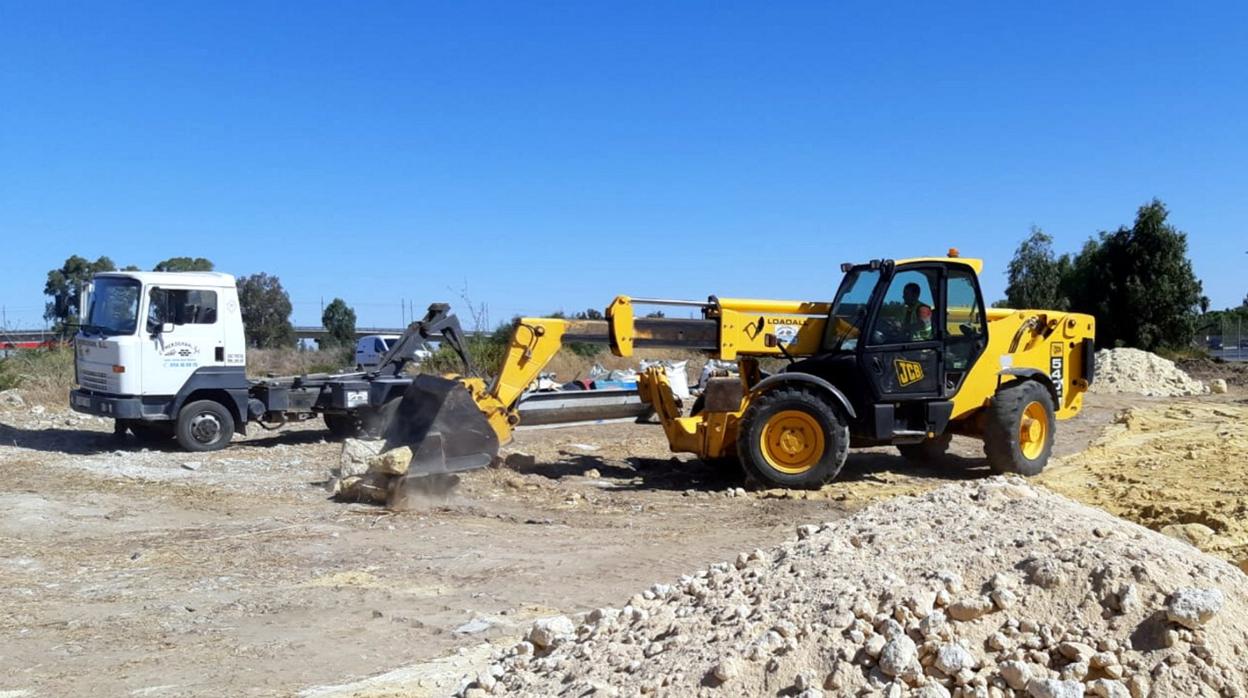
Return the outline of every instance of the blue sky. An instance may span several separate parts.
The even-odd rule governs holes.
[[[0,299],[10,325],[40,324],[45,273],[74,253],[144,266],[173,255],[209,256],[223,272],[278,274],[293,298],[297,323],[318,323],[320,300],[340,296],[356,307],[362,324],[397,324],[401,302],[458,301],[463,289],[497,321],[514,314],[605,306],[614,293],[693,298],[718,295],[824,299],[834,293],[841,261],[940,253],[950,246],[987,260],[984,283],[990,299],[1003,295],[1005,262],[1032,224],[1051,232],[1059,250],[1076,250],[1090,234],[1130,222],[1138,205],[1159,196],[1188,235],[1194,266],[1216,308],[1238,303],[1248,291],[1248,5],[1241,3],[539,3],[69,3],[0,1]]]

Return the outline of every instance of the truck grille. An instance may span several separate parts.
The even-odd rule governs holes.
[[[79,370],[79,382],[81,386],[92,390],[107,391],[108,387],[108,375],[102,372],[86,370]]]

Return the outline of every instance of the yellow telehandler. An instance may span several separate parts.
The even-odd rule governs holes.
[[[452,472],[489,465],[519,422],[516,401],[565,342],[602,342],[621,358],[647,347],[691,349],[738,364],[737,376],[710,379],[687,417],[662,368],[650,367],[638,377],[641,398],[652,406],[674,452],[688,452],[706,460],[736,460],[752,478],[771,487],[816,488],[838,476],[850,447],[895,445],[908,460],[931,461],[942,457],[954,433],[982,439],[989,466],[996,472],[1035,475],[1045,467],[1053,444],[1056,420],[1076,416],[1094,373],[1094,319],[1087,315],[1057,311],[986,308],[978,281],[983,261],[961,257],[952,249],[947,256],[842,264],[844,277],[832,302],[708,298],[706,302],[617,297],[605,311],[605,320],[518,318],[500,372],[490,382],[476,376],[457,321],[445,305],[433,305],[425,319],[414,324],[382,364],[401,369],[408,348],[432,339],[448,343],[464,360],[467,376],[416,376],[402,398],[387,407],[385,435],[389,445],[409,444],[415,452],[410,472],[424,474]],[[637,305],[691,307],[701,316],[689,319],[637,317]],[[788,365],[768,376],[759,368],[760,357],[784,358]]]

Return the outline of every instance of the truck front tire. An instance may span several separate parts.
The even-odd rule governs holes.
[[[180,446],[187,451],[202,452],[220,450],[230,443],[235,427],[235,422],[229,410],[219,403],[212,400],[200,400],[185,405],[179,412],[175,430],[176,438]]]

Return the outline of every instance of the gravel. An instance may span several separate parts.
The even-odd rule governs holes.
[[[461,695],[602,695],[985,696],[1228,696],[1248,693],[1248,579],[1237,569],[1190,546],[1012,478],[993,478],[876,504],[839,523],[801,528],[796,539],[767,550],[756,550],[636,594],[621,608],[601,608],[578,617],[540,620],[524,643],[498,653],[485,683],[469,678],[460,688]],[[994,603],[994,593],[1010,603]]]
[[[1201,381],[1193,379],[1173,362],[1146,351],[1131,348],[1102,349],[1095,355],[1096,373],[1090,391],[1098,393],[1125,393],[1156,397],[1173,397],[1206,394],[1210,389]]]

